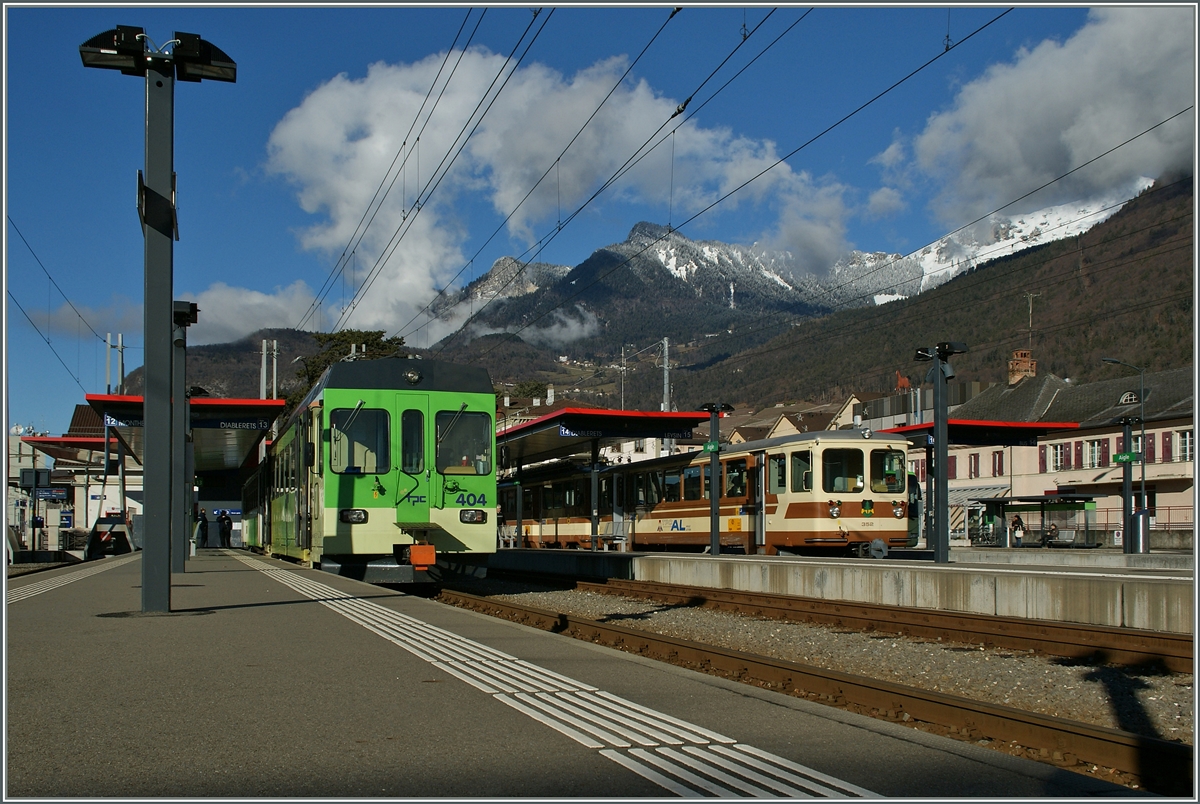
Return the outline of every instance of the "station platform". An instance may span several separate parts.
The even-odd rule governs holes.
[[[1193,555],[1189,554],[1128,554],[1102,550],[952,548],[949,563],[936,565],[929,557],[874,559],[728,555],[637,553],[539,548],[502,550],[489,557],[488,566],[500,570],[645,581],[866,603],[1184,633],[1193,633],[1194,597]]]
[[[172,578],[170,613],[141,613],[141,554],[113,557],[7,580],[6,798],[28,798],[476,798],[851,797],[955,798],[1136,796],[1111,783],[964,743],[447,606],[434,601],[235,550],[204,549]]]

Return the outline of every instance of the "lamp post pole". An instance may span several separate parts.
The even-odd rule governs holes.
[[[143,509],[142,612],[161,613],[170,612],[171,541],[173,488],[172,447],[173,243],[177,236],[173,158],[173,102],[175,79],[196,82],[206,79],[230,82],[236,81],[236,64],[218,48],[194,34],[176,32],[174,38],[161,48],[155,49],[141,27],[119,26],[89,39],[79,49],[84,67],[116,70],[144,78],[146,91],[145,126],[145,172],[139,176],[138,209],[144,237],[144,406]]]
[[[704,449],[710,452],[709,480],[710,514],[710,554],[716,556],[720,554],[719,506],[720,469],[719,460],[719,428],[718,419],[721,413],[733,410],[732,406],[725,403],[709,403],[701,406],[701,410],[709,411],[710,417],[709,437]]]
[[[918,349],[915,356],[917,361],[929,361],[933,363],[927,379],[932,380],[934,387],[934,445],[933,544],[935,563],[948,563],[949,534],[948,501],[948,407],[946,395],[946,382],[955,376],[947,361],[950,355],[967,353],[967,345],[960,342],[942,342],[933,347]]]
[[[174,197],[173,188],[173,119],[174,69],[170,58],[160,54],[146,54],[145,172],[142,199],[144,246],[144,423],[145,451],[143,468],[144,518],[142,574],[142,611],[147,612],[170,612],[171,452],[171,366],[172,358]]]
[[[1102,362],[1131,368],[1139,373],[1139,393],[1140,449],[1138,453],[1138,461],[1140,465],[1140,503],[1136,514],[1128,514],[1130,490],[1127,483],[1123,485],[1123,493],[1126,499],[1125,508],[1127,518],[1123,552],[1148,552],[1148,525],[1146,521],[1148,506],[1145,481],[1147,444],[1145,428],[1145,393],[1144,379],[1145,369],[1114,358],[1102,357]],[[1139,544],[1132,544],[1133,519],[1135,515],[1142,518],[1138,530]],[[1126,421],[1125,432],[1126,443],[1131,444],[1131,429]],[[1144,538],[1145,544],[1140,543]]]

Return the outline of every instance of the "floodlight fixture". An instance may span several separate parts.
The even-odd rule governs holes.
[[[917,349],[913,359],[916,361],[927,362],[933,360],[936,354],[935,348],[925,347]]]
[[[144,29],[137,26],[119,26],[94,36],[78,48],[84,66],[103,69],[116,69],[124,74],[144,76],[146,72],[146,50],[144,42]]]
[[[198,82],[202,80],[212,80],[228,82],[236,82],[237,64],[218,47],[195,34],[175,32],[174,36],[177,41],[173,50],[177,81]]]
[[[951,355],[967,353],[968,349],[967,344],[960,342],[943,342],[937,344],[937,351],[943,360],[947,359]]]

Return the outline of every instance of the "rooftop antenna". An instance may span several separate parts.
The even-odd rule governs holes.
[[[947,31],[946,36],[944,41],[945,51],[948,52],[952,45],[952,41],[950,35],[950,8],[947,11]]]
[[[1029,306],[1029,348],[1032,352],[1032,317],[1033,299],[1043,294],[1026,292],[1025,295],[1027,298]]]

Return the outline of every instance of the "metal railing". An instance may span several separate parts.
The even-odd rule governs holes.
[[[1158,506],[1151,509],[1150,528],[1157,530],[1179,530],[1192,529],[1194,525],[1194,509],[1190,506]],[[1123,519],[1123,508],[1097,508],[1096,513],[1096,528],[1100,530],[1122,530],[1124,526]]]

